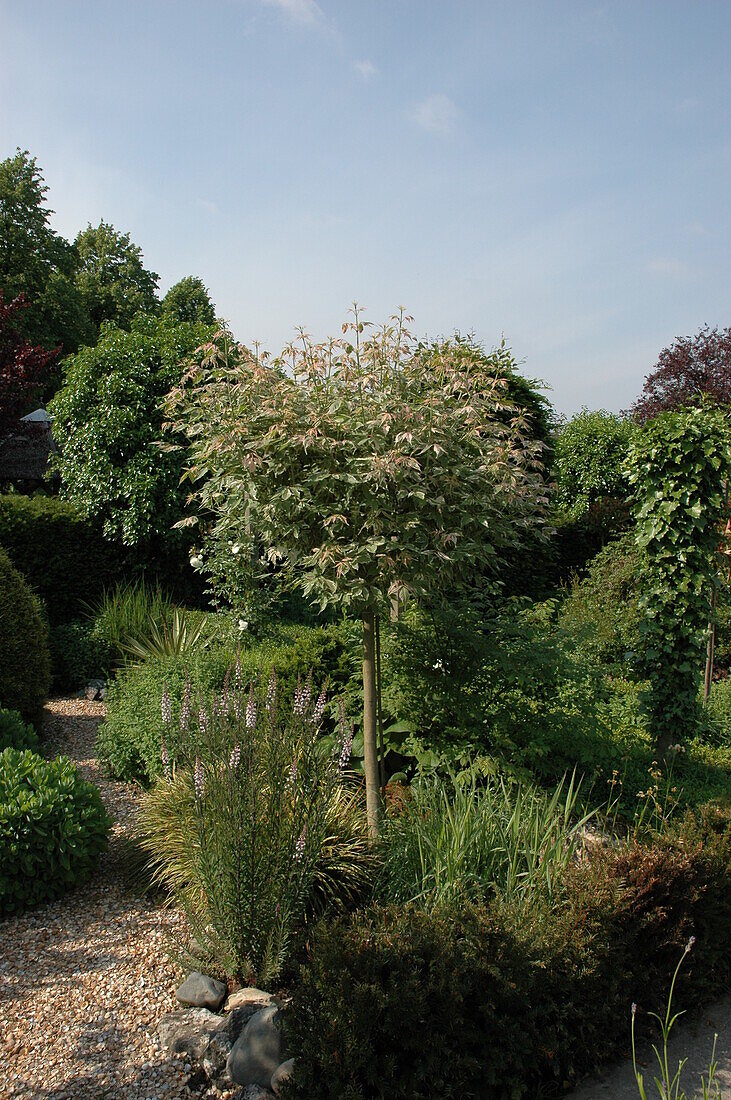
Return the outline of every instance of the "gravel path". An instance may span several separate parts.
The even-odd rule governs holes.
[[[166,955],[167,936],[178,926],[179,916],[134,893],[125,880],[121,864],[125,835],[129,834],[136,801],[135,787],[103,778],[95,750],[96,729],[104,713],[104,704],[59,698],[46,706],[45,754],[63,753],[77,761],[84,776],[98,785],[114,823],[108,851],[89,883],[61,900],[0,923],[0,1096],[16,1100],[120,1100],[126,1098],[173,1100],[191,1096],[184,1083],[184,1065],[167,1063],[157,1041],[156,1024],[160,1016],[173,1007],[177,976]]]

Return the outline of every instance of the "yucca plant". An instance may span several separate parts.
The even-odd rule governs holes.
[[[268,983],[278,977],[310,915],[357,900],[372,877],[375,865],[359,790],[344,773],[350,758],[350,735],[343,729],[338,759],[324,750],[318,733],[325,706],[324,691],[313,701],[310,681],[299,685],[292,703],[279,705],[274,675],[264,692],[254,687],[242,688],[239,662],[222,691],[209,705],[193,704],[187,686],[175,722],[170,698],[165,691],[162,707],[167,734],[163,746],[164,778],[142,800],[138,821],[140,843],[151,858],[154,876],[185,909],[192,934],[212,970],[245,982]]]
[[[175,607],[169,616],[157,619],[152,615],[148,615],[146,627],[135,636],[128,635],[121,644],[121,648],[124,653],[140,662],[152,658],[164,658],[182,655],[196,647],[205,637],[205,620],[186,610]]]
[[[497,893],[509,899],[539,891],[550,897],[581,843],[582,831],[591,815],[576,814],[578,789],[573,777],[563,780],[549,797],[536,788],[501,779],[480,783],[470,771],[443,779],[435,775],[415,783],[401,809],[388,815],[381,842],[382,867],[378,889],[383,897],[400,902],[417,902],[427,908],[434,908],[460,900],[482,901]]]
[[[109,654],[109,658],[113,666],[121,665],[125,659],[125,647],[130,638],[144,637],[149,631],[149,623],[163,624],[168,621],[172,612],[172,602],[159,585],[152,585],[143,578],[134,583],[118,584],[113,588],[106,591],[97,605],[88,607],[88,611],[93,620],[92,632],[95,638],[104,644]]]

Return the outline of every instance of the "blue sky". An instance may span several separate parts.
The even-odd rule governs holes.
[[[731,325],[731,3],[634,0],[630,3],[463,0],[92,0],[0,0],[0,157],[20,146],[36,154],[49,183],[56,228],[68,236],[102,217],[132,234],[165,289],[184,274],[200,274],[239,338],[278,350],[301,322],[318,338],[335,333],[355,297],[377,321],[403,303],[420,335],[472,331],[489,346],[504,334],[527,374],[546,380],[558,411],[569,413],[584,405],[619,410],[631,403],[662,346],[704,324]]]

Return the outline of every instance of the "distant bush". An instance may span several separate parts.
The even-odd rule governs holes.
[[[171,657],[150,659],[121,669],[117,678],[110,688],[107,718],[99,729],[98,744],[101,755],[113,775],[150,782],[161,773],[160,749],[163,730],[160,701],[165,683],[173,700],[180,699],[186,674],[190,675],[192,699],[209,697],[212,691],[222,687],[226,673],[235,664],[237,650],[230,642],[217,642],[214,637],[205,648]],[[271,636],[241,649],[242,677],[247,684],[261,675],[266,679],[272,669],[276,670],[282,695],[291,698],[299,678],[304,679],[312,669],[315,684],[329,680],[329,691],[334,697],[345,690],[351,678],[353,658],[351,636],[347,626],[335,625],[327,627],[283,627]]]
[[[25,723],[18,712],[0,707],[0,752],[7,748],[22,750],[28,749],[36,751],[38,746],[38,737],[32,726]]]
[[[120,554],[105,541],[100,530],[69,503],[47,496],[24,497],[18,494],[0,495],[0,542],[13,562],[44,601],[51,624],[55,625],[79,617],[87,604],[92,603],[119,572],[121,563]]]
[[[58,692],[74,691],[84,686],[91,678],[105,678],[113,666],[109,647],[95,635],[93,621],[88,619],[79,619],[52,627],[50,634],[50,647],[53,676],[53,688]]]
[[[731,677],[723,680],[713,683],[707,705],[707,715],[711,732],[711,739],[715,743],[731,747]]]
[[[23,577],[13,565],[4,550],[0,547],[0,705],[18,711],[25,720],[40,728],[43,706],[50,684],[50,658],[48,644],[48,632],[39,599],[31,590]]]
[[[71,762],[64,757],[49,762],[30,751],[22,752],[9,748],[0,754],[0,917],[5,917],[33,905],[56,898],[68,889],[83,882],[97,865],[99,856],[106,844],[109,822],[97,788],[83,780]]]
[[[558,620],[560,627],[574,636],[576,644],[600,662],[631,667],[640,643],[639,626],[640,615],[639,602],[641,586],[642,556],[631,531],[611,541],[590,562],[585,576],[580,580],[575,578],[568,595],[561,608]]]
[[[692,933],[698,938],[688,973],[680,976],[686,1005],[725,990],[731,971],[731,945],[723,930],[731,919],[730,833],[728,816],[712,809],[700,817],[689,817],[666,840],[605,849],[568,870],[562,904],[459,906],[434,913],[397,905],[371,909],[318,927],[295,991],[288,1027],[292,1049],[296,1050],[295,1081],[286,1094],[288,1098],[318,1095],[325,1100],[355,1100],[386,1095],[396,1100],[429,1100],[436,1094],[446,1097],[480,1096],[490,1100],[559,1095],[582,1075],[626,1049],[628,1004],[639,1002],[641,1022],[661,1005],[678,955]]]

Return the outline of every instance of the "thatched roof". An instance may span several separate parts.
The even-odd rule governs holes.
[[[7,437],[0,444],[0,482],[42,482],[46,477],[49,453],[56,449],[51,430],[50,419],[45,409],[38,409],[19,420],[18,430]]]

